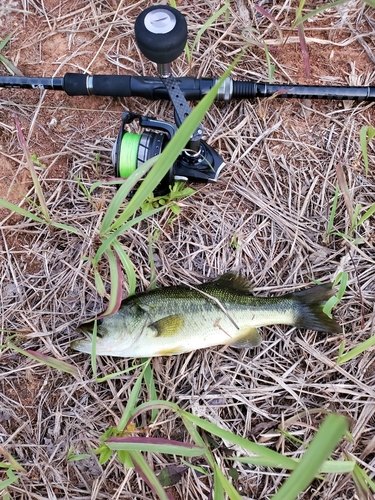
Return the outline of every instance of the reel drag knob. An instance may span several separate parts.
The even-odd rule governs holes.
[[[185,18],[178,10],[166,5],[148,7],[137,18],[134,26],[136,42],[142,53],[150,60],[160,65],[167,65],[177,58],[183,51],[187,41],[187,26]]]

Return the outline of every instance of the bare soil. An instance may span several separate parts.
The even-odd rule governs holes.
[[[152,248],[158,285],[197,283],[232,270],[254,282],[254,292],[261,295],[285,293],[311,284],[316,280],[331,281],[344,270],[349,276],[347,291],[334,313],[344,328],[344,334],[328,335],[279,327],[263,328],[263,344],[254,351],[219,347],[152,361],[159,398],[176,402],[186,410],[290,456],[300,457],[328,410],[348,416],[354,441],[344,440],[334,456],[338,460],[352,455],[374,481],[375,368],[374,347],[341,366],[335,363],[343,340],[347,351],[373,335],[374,328],[375,278],[374,219],[373,215],[346,238],[351,224],[344,198],[340,193],[332,235],[327,234],[339,168],[345,173],[351,206],[362,205],[361,215],[375,203],[374,148],[369,144],[370,170],[366,176],[359,139],[360,127],[375,124],[374,104],[367,102],[279,99],[214,103],[203,123],[208,141],[227,162],[216,185],[195,185],[196,194],[179,202],[181,214],[169,224],[170,212],[148,220],[131,229],[121,240],[136,268],[138,290],[149,289],[152,273],[149,258],[149,235],[160,232]],[[89,356],[73,352],[70,348],[76,326],[105,307],[108,298],[99,296],[90,260],[98,246],[98,229],[116,188],[95,189],[90,203],[80,188],[113,175],[111,152],[125,109],[163,120],[174,121],[170,103],[131,98],[71,97],[56,91],[0,89],[0,197],[38,214],[38,201],[14,122],[17,114],[30,151],[40,161],[36,168],[52,220],[78,227],[83,237],[30,220],[0,207],[0,305],[1,309],[0,354],[0,445],[23,466],[18,482],[7,489],[12,499],[103,499],[152,498],[148,488],[135,472],[126,470],[115,457],[102,466],[91,450],[100,446],[100,436],[120,419],[139,371],[99,384],[93,381]],[[355,0],[319,14],[304,24],[311,67],[308,79],[296,28],[291,29],[299,2],[258,2],[278,20],[283,39],[272,22],[245,0],[232,1],[228,23],[222,15],[203,35],[195,48],[190,66],[183,55],[172,65],[176,76],[220,76],[249,39],[253,41],[232,74],[237,79],[269,82],[263,42],[267,44],[275,69],[274,83],[326,85],[372,85],[375,72],[373,9]],[[0,2],[0,23],[4,37],[12,32],[11,40],[1,52],[26,76],[62,76],[66,73],[156,75],[156,67],[142,56],[135,43],[133,29],[136,16],[153,2],[139,1],[28,0]],[[270,499],[285,478],[283,472],[236,464],[239,476],[233,483],[244,499]],[[328,475],[326,481],[315,481],[300,499],[359,499],[350,475]],[[201,26],[222,6],[219,2],[183,0],[176,3],[188,22],[190,47]],[[211,499],[212,480],[191,470],[169,492],[173,499]],[[79,379],[29,359],[6,346],[7,340],[76,365]],[[163,412],[151,426],[151,435],[187,440],[183,424],[172,414]],[[130,367],[133,359],[98,358],[98,371],[103,375]],[[147,456],[157,473],[173,458]],[[99,269],[107,291],[110,287],[109,270],[104,259]],[[220,442],[213,455],[227,466],[225,444]],[[90,454],[90,459],[68,462],[68,451]],[[137,423],[141,429],[150,425],[146,418]],[[304,14],[314,8],[316,3],[305,5]],[[145,401],[150,396],[143,390],[140,397]],[[3,64],[1,74],[11,74]],[[123,296],[129,288],[124,278]]]

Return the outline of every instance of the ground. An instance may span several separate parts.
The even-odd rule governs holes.
[[[351,230],[350,209],[360,204],[360,217],[375,204],[374,149],[369,143],[369,170],[366,174],[359,138],[361,126],[375,126],[373,103],[303,99],[244,100],[213,104],[203,122],[207,140],[227,161],[217,184],[194,185],[195,194],[179,202],[181,213],[170,223],[171,213],[163,213],[139,223],[120,238],[137,270],[137,290],[148,290],[154,271],[158,286],[183,283],[195,284],[231,270],[250,279],[257,295],[281,294],[348,273],[348,286],[333,314],[343,326],[343,333],[331,335],[277,326],[262,329],[263,344],[254,350],[217,347],[184,355],[152,360],[158,399],[176,402],[180,407],[232,431],[291,456],[299,456],[329,410],[349,417],[352,440],[343,440],[334,458],[354,457],[370,477],[374,478],[375,361],[372,347],[340,366],[336,362],[343,340],[345,353],[373,334],[375,290],[374,216]],[[100,446],[100,437],[109,427],[118,424],[140,370],[136,370],[102,383],[94,382],[89,356],[71,351],[70,342],[78,337],[75,327],[104,308],[109,295],[100,296],[90,260],[99,245],[98,233],[106,208],[117,190],[111,186],[98,188],[89,202],[82,189],[113,175],[111,151],[124,109],[163,120],[174,121],[170,103],[133,98],[71,97],[56,91],[0,89],[0,197],[38,214],[38,200],[16,128],[17,118],[32,154],[37,156],[36,170],[52,221],[75,226],[80,235],[26,218],[0,207],[1,330],[0,335],[0,452],[10,453],[24,468],[7,491],[12,499],[151,498],[150,490],[132,469],[126,471],[115,456],[102,466],[91,450]],[[176,76],[219,77],[250,40],[232,76],[237,79],[269,82],[264,42],[275,66],[274,83],[321,85],[371,85],[374,73],[374,9],[357,0],[324,11],[304,23],[310,62],[309,77],[296,30],[292,27],[299,2],[261,2],[231,1],[228,19],[222,14],[203,34],[193,50],[191,64],[183,54],[172,66]],[[1,36],[12,35],[2,53],[26,76],[62,76],[67,72],[143,75],[156,75],[156,67],[142,56],[134,41],[133,25],[138,14],[153,2],[57,0],[0,2]],[[281,471],[237,464],[238,478],[232,481],[244,499],[270,499],[286,476]],[[338,474],[313,482],[300,499],[359,499],[351,476]],[[183,0],[176,3],[188,21],[190,47],[203,24],[223,5],[219,2]],[[175,499],[211,498],[212,480],[191,470],[168,492]],[[181,440],[188,436],[176,415],[163,411],[150,427],[152,435]],[[70,363],[80,371],[76,377],[31,360],[6,344],[9,340],[23,349],[31,349]],[[132,366],[133,359],[98,358],[98,371],[102,376]],[[172,458],[148,455],[149,462],[158,473]],[[104,258],[98,268],[108,293],[110,286],[109,268]],[[229,450],[220,442],[213,455],[221,462]],[[337,178],[341,183],[335,217],[331,218]],[[90,455],[79,461],[67,461],[68,451]],[[136,424],[145,428],[151,423],[146,417]],[[123,278],[123,298],[128,294],[128,282]],[[311,11],[316,3],[304,6],[303,15]],[[143,388],[139,399],[146,401],[149,396]],[[3,64],[0,74],[9,75],[9,69]],[[265,11],[277,19],[279,29]]]

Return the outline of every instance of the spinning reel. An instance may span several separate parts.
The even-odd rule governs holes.
[[[187,42],[187,26],[184,16],[178,11],[168,6],[152,6],[141,13],[135,22],[135,36],[139,48],[148,59],[156,63],[160,79],[163,84],[174,107],[175,124],[156,120],[127,111],[123,114],[121,127],[112,151],[112,161],[116,177],[127,178],[138,167],[151,158],[161,153],[184,120],[190,114],[191,109],[178,82],[171,73],[171,62],[181,54]],[[224,163],[221,157],[202,139],[203,129],[200,124],[191,137],[188,143],[155,191],[157,195],[165,194],[170,186],[177,180],[201,182],[215,182]],[[140,134],[127,131],[127,125],[131,124],[134,120],[138,120],[139,125],[146,130]]]

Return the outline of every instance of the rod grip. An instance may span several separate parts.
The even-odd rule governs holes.
[[[78,95],[89,95],[86,83],[88,75],[84,74],[74,73],[66,73],[63,78],[63,88],[66,93],[71,96]]]
[[[124,97],[128,97],[132,96],[131,87],[131,76],[123,75],[101,75],[91,76],[86,74],[66,73],[63,80],[63,88],[66,93],[71,96],[78,95],[82,96],[89,95],[103,96]]]

